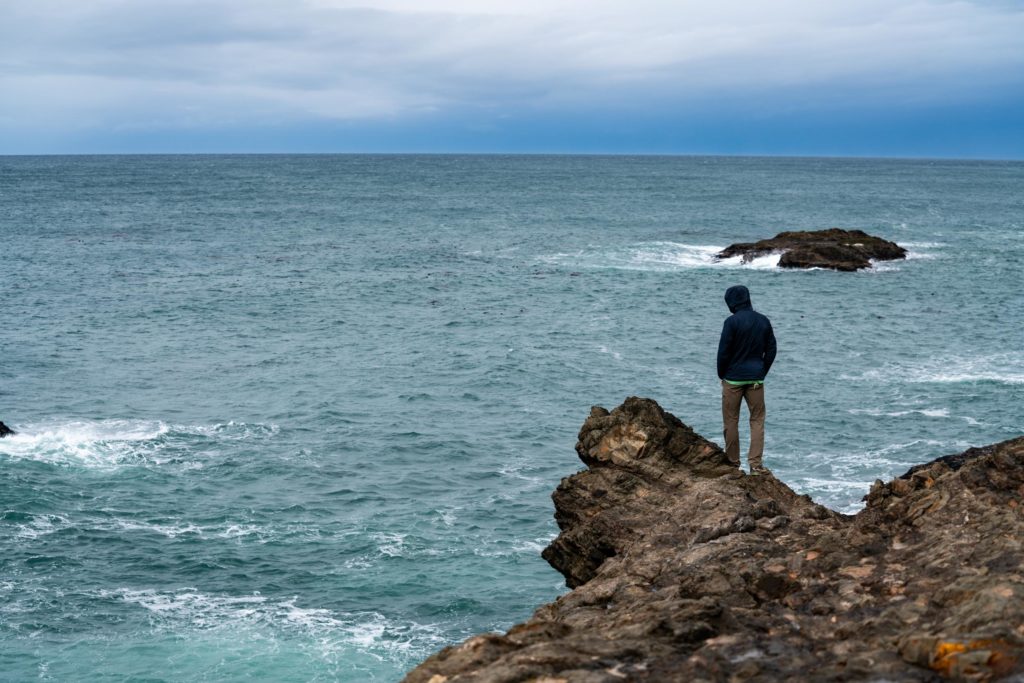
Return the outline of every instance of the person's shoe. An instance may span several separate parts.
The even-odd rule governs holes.
[[[766,475],[770,475],[771,473],[769,469],[763,466],[759,466],[755,467],[752,467],[750,471],[750,475],[757,476]]]

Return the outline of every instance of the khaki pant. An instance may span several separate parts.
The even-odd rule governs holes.
[[[739,455],[739,420],[741,399],[745,400],[750,414],[750,448],[748,454],[749,467],[753,468],[762,467],[762,458],[764,446],[764,429],[765,413],[764,384],[733,385],[722,380],[722,411],[724,427],[725,450],[729,461],[738,467],[741,465]]]

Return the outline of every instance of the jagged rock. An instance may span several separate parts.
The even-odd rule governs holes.
[[[792,231],[780,233],[773,238],[753,243],[739,243],[731,245],[716,255],[720,259],[742,256],[744,262],[772,253],[781,253],[779,266],[785,268],[825,268],[843,271],[853,271],[871,267],[871,260],[892,260],[905,258],[907,253],[905,249],[892,242],[868,234],[860,230],[847,230],[834,228],[820,231]]]
[[[648,399],[631,398],[613,411],[595,408],[581,430],[577,451],[588,468],[563,480],[553,495],[560,534],[543,553],[574,590],[537,610],[531,619],[503,634],[479,636],[435,654],[406,676],[407,683],[558,681],[572,683],[730,681],[988,681],[1013,674],[1024,677],[1024,437],[938,459],[888,483],[876,482],[856,517],[833,512],[796,493],[773,476],[749,476],[729,466],[723,452]]]
[[[0,438],[16,434],[16,432],[8,427],[2,422],[0,422]]]

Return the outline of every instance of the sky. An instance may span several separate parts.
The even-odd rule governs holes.
[[[0,0],[0,154],[308,152],[607,153],[871,156],[1024,159],[1024,0],[13,0]]]

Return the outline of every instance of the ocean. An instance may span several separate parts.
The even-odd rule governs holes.
[[[772,319],[780,350],[768,381],[766,465],[793,488],[843,512],[856,512],[873,480],[897,476],[914,464],[1021,434],[1024,399],[1024,162],[614,156],[235,156],[0,157],[1,306],[0,418],[19,433],[0,442],[0,679],[7,681],[395,681],[429,654],[478,632],[506,629],[567,589],[539,552],[557,533],[550,496],[560,479],[583,467],[574,453],[575,436],[593,404],[613,408],[630,394],[651,397],[709,439],[722,442],[715,354],[728,285],[746,284],[755,308]],[[858,228],[905,245],[911,257],[857,273],[780,270],[776,258],[714,262],[716,249],[791,229]]]

